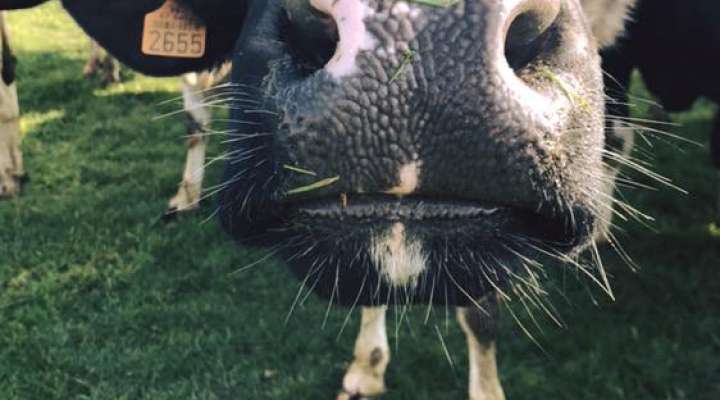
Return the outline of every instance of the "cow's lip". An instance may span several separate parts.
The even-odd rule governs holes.
[[[445,221],[473,219],[493,216],[507,208],[499,205],[489,205],[476,202],[415,197],[400,197],[388,195],[356,195],[350,196],[344,195],[339,197],[317,199],[291,204],[296,214],[306,217],[322,219],[369,221],[424,221],[441,220]]]
[[[429,227],[435,232],[449,229],[459,231],[466,227],[484,227],[484,235],[496,236],[513,235],[549,245],[563,251],[577,247],[587,238],[582,218],[575,218],[530,208],[462,199],[446,199],[423,197],[400,197],[389,195],[364,195],[346,195],[298,201],[286,204],[293,215],[302,219],[307,223],[319,224],[328,223],[370,224],[402,222]]]

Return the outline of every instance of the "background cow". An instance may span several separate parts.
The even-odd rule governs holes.
[[[194,210],[198,207],[203,196],[203,181],[205,173],[207,140],[211,132],[212,109],[217,105],[207,103],[219,94],[212,90],[227,81],[231,64],[226,63],[215,68],[200,72],[189,72],[181,77],[183,104],[186,117],[188,151],[180,185],[177,193],[170,200],[164,217],[170,218],[181,212]],[[19,111],[15,78],[15,60],[8,42],[7,31],[3,24],[2,29],[3,59],[3,88],[0,94],[3,100],[2,128],[0,130],[0,197],[11,197],[18,194],[25,178],[20,140]],[[99,75],[104,84],[119,83],[121,66],[118,60],[108,53],[94,41],[90,43],[90,55],[83,69],[83,74],[87,77]]]
[[[0,45],[2,49],[0,57],[0,73],[2,78],[0,82],[0,198],[12,196],[19,192],[25,176],[22,156],[19,146],[20,140],[19,117],[19,110],[15,78],[15,58],[11,50],[7,31],[4,20],[4,15],[0,12]]]
[[[207,141],[211,131],[212,109],[216,107],[217,101],[213,101],[223,89],[217,87],[227,82],[231,64],[226,63],[218,67],[200,72],[191,72],[182,75],[181,80],[183,103],[186,118],[188,151],[181,181],[177,194],[170,199],[168,207],[165,213],[166,218],[170,218],[179,213],[194,210],[198,207],[203,195],[203,182],[205,173]],[[104,84],[118,83],[122,80],[120,74],[121,62],[105,51],[96,41],[91,41],[91,50],[90,56],[83,70],[84,76],[89,77],[99,75]]]
[[[633,101],[628,99],[627,93],[633,71],[638,68],[649,91],[658,98],[664,107],[670,111],[688,110],[696,100],[703,96],[720,104],[720,56],[720,3],[713,0],[641,0],[632,14],[632,21],[625,36],[615,45],[605,51],[603,56],[606,73],[606,84],[611,100],[608,104],[608,113],[614,116],[620,125],[614,132],[629,132],[622,125],[637,125],[628,120],[629,106]],[[715,125],[711,133],[710,150],[712,160],[716,168],[720,168],[720,117],[716,117]],[[720,225],[720,179],[717,184],[719,193],[716,220]],[[627,140],[629,136],[622,134],[613,136],[621,141]]]
[[[83,69],[83,75],[87,77],[99,76],[104,84],[120,83],[121,79],[121,66],[119,62],[98,45],[95,41],[91,40],[90,47],[90,55]]]
[[[187,144],[188,148],[182,179],[177,194],[171,198],[165,215],[169,218],[179,212],[191,211],[198,207],[203,197],[203,183],[205,174],[207,141],[212,133],[211,125],[212,119],[212,109],[217,108],[223,108],[222,101],[218,101],[218,97],[223,91],[222,84],[227,83],[231,67],[231,63],[225,63],[218,67],[201,72],[192,72],[184,74],[181,79],[183,100],[188,136]]]

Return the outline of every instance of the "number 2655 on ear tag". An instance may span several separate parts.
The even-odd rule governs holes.
[[[205,54],[207,30],[203,23],[184,6],[175,0],[167,0],[161,7],[145,16],[142,43],[142,52],[147,55],[175,58],[201,58]]]

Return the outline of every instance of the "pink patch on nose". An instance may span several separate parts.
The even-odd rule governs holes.
[[[335,78],[340,78],[358,72],[357,57],[361,51],[375,49],[376,40],[369,33],[365,24],[366,18],[374,13],[363,0],[310,0],[311,5],[320,11],[329,15],[333,18],[338,28],[339,40],[335,54],[325,67],[326,71]]]

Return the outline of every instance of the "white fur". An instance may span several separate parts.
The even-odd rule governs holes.
[[[426,268],[427,257],[424,253],[422,244],[419,240],[408,238],[406,234],[405,225],[401,223],[395,223],[389,230],[374,238],[371,242],[371,256],[379,272],[386,282],[396,287],[410,288],[416,286],[418,278]]]
[[[188,145],[188,150],[181,184],[177,193],[170,201],[169,210],[173,212],[189,211],[198,207],[202,196],[202,187],[205,174],[207,140],[204,135],[208,134],[201,129],[189,132]],[[182,89],[185,113],[195,122],[196,127],[208,127],[211,120],[211,114],[205,102],[208,91],[226,78],[230,70],[230,64],[226,64],[215,70],[198,73],[189,73],[182,76]]]
[[[630,16],[630,12],[637,0],[579,0],[582,6],[596,40],[598,47],[602,48],[612,45],[624,31],[626,23]]]
[[[410,195],[418,189],[420,181],[420,175],[421,171],[419,162],[411,162],[401,167],[398,173],[398,185],[386,191],[385,194],[393,194],[399,196],[403,196]]]
[[[20,148],[19,108],[18,101],[16,84],[6,85],[0,78],[0,197],[16,195],[20,189],[19,178],[24,174],[22,154]],[[2,42],[7,39],[7,35],[4,24],[4,14],[0,13],[0,47],[2,46]],[[0,51],[0,66],[2,62],[2,54]]]
[[[385,371],[390,360],[390,354],[386,329],[386,315],[387,307],[378,307],[374,308],[364,307],[362,311],[362,318],[361,329],[355,344],[354,359],[343,380],[343,392],[338,396],[338,400],[348,400],[365,396],[378,396],[384,393],[385,389],[384,380]]]
[[[505,398],[498,375],[496,361],[496,346],[494,342],[490,343],[481,343],[478,339],[468,323],[465,313],[466,309],[457,308],[457,319],[466,336],[469,356],[469,396],[470,400],[504,400]]]
[[[362,0],[310,0],[312,6],[320,11],[329,15],[333,18],[337,25],[339,36],[339,40],[335,54],[324,68],[329,74],[337,79],[356,73],[359,69],[357,65],[357,55],[364,50],[373,50],[376,46],[376,40],[367,30],[365,23],[366,18],[373,14],[373,10]]]

